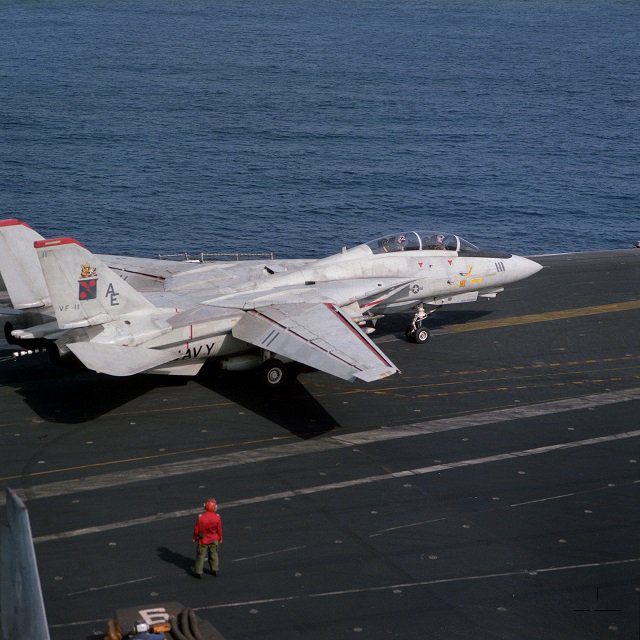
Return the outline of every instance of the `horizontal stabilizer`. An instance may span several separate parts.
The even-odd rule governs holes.
[[[347,380],[360,379],[367,382],[383,378],[399,371],[377,347],[339,308],[329,303],[295,303],[293,304],[271,305],[248,311],[232,330],[233,336],[263,349]]]
[[[175,359],[175,354],[143,347],[132,347],[108,344],[86,342],[68,343],[69,348],[87,368],[97,372],[115,376],[128,376],[147,371],[157,366],[162,365]]]

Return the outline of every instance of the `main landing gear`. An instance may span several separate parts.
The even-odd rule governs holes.
[[[417,307],[416,312],[405,332],[405,335],[408,340],[420,344],[425,343],[429,338],[429,333],[426,327],[421,326],[423,322],[431,314],[438,310],[438,307],[427,312],[424,307],[424,304],[420,303]]]
[[[290,380],[290,374],[284,362],[274,358],[272,358],[265,361],[258,370],[260,381],[266,388],[281,388],[287,384]]]

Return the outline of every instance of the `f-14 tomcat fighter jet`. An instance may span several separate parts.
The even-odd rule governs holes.
[[[392,234],[321,259],[194,263],[116,256],[94,255],[73,238],[44,239],[20,220],[0,220],[0,269],[14,308],[39,313],[40,323],[22,329],[4,328],[8,339],[24,346],[36,340],[60,358],[73,355],[90,370],[121,377],[141,373],[196,375],[207,358],[217,358],[224,370],[260,368],[265,382],[276,386],[286,377],[286,363],[295,361],[346,380],[376,381],[399,371],[369,337],[378,318],[388,313],[412,313],[406,336],[421,343],[429,336],[421,321],[428,315],[423,306],[474,301],[479,297],[494,297],[506,285],[536,273],[542,266],[524,257],[481,249],[453,234],[414,231]]]

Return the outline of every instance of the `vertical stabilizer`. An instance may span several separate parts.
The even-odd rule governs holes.
[[[6,507],[8,526],[2,526],[0,533],[0,640],[14,640],[22,638],[32,640],[50,640],[45,610],[27,509],[22,501],[12,490],[7,488]]]
[[[84,326],[101,324],[115,320],[125,315],[139,311],[150,311],[156,308],[144,296],[129,285],[98,258],[73,238],[55,238],[57,239],[35,241],[34,245],[40,262],[55,314],[59,326],[64,329]]]
[[[0,271],[13,306],[17,309],[24,309],[44,307],[50,304],[48,292],[39,261],[34,248],[34,242],[42,240],[42,236],[21,221],[16,219],[0,220]]]

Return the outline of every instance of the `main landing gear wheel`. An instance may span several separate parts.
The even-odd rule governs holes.
[[[17,344],[11,333],[14,327],[13,326],[10,322],[6,322],[4,326],[4,334],[6,342],[10,344]]]
[[[268,388],[278,388],[283,386],[288,382],[289,377],[287,369],[284,363],[276,359],[269,359],[261,367],[259,375],[262,383]]]

